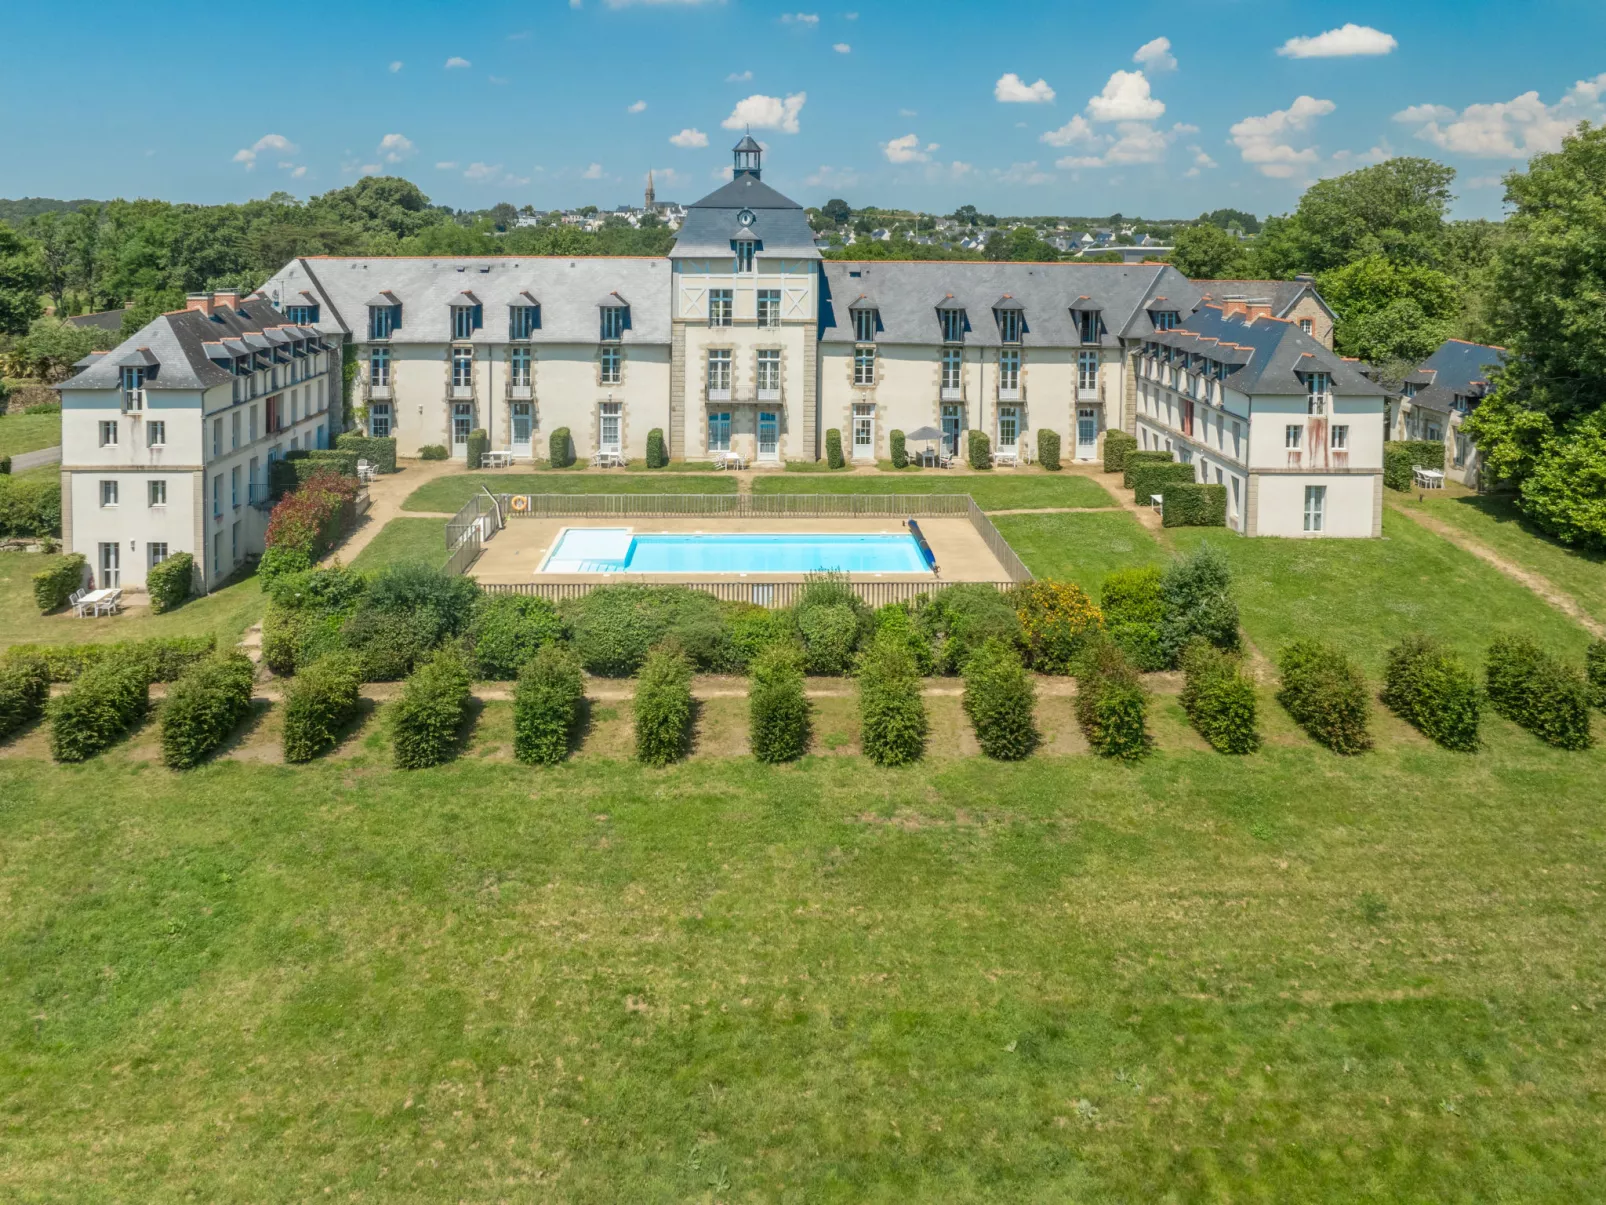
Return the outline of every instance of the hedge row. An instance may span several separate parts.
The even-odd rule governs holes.
[[[877,634],[863,655],[857,668],[862,752],[877,766],[902,766],[922,758],[929,728],[920,679],[907,645],[892,634]]]
[[[84,555],[75,553],[62,556],[48,563],[47,567],[31,576],[35,603],[41,613],[47,613],[67,605],[71,595],[83,586],[87,573],[87,561]]]
[[[449,457],[449,453],[444,444],[422,445],[419,450],[419,458],[424,461],[446,461]]]
[[[517,759],[528,764],[556,764],[566,756],[578,732],[584,704],[583,670],[578,658],[572,651],[555,645],[546,645],[538,650],[520,672],[514,696],[514,751]]]
[[[1387,652],[1381,701],[1441,746],[1451,750],[1471,752],[1479,748],[1479,729],[1483,699],[1473,673],[1446,647],[1426,635],[1410,636]]]
[[[490,448],[490,440],[487,432],[479,427],[470,431],[466,443],[466,469],[475,470],[482,468],[484,455]]]
[[[1174,456],[1169,452],[1157,450],[1142,450],[1132,447],[1127,450],[1121,461],[1121,470],[1123,474],[1123,487],[1134,488],[1134,473],[1141,467],[1155,465],[1166,465],[1176,463]]]
[[[1180,701],[1193,726],[1216,751],[1232,754],[1247,754],[1259,748],[1257,696],[1253,682],[1244,674],[1238,653],[1220,650],[1201,639],[1188,644],[1182,658],[1185,679]]]
[[[269,463],[268,482],[270,492],[275,499],[295,490],[322,471],[332,470],[339,475],[354,478],[357,474],[358,453],[348,448],[329,449],[300,449],[289,452]]]
[[[162,759],[169,768],[179,770],[192,768],[218,748],[249,712],[255,668],[248,657],[236,652],[220,654],[195,664],[173,683],[160,710]]]
[[[1013,605],[1019,630],[1018,638],[1009,632],[1007,623],[997,622],[995,631],[975,630],[962,633],[972,645],[978,640],[999,639],[1008,644],[1018,643],[1024,650],[1028,664],[1038,672],[1059,675],[1070,674],[1088,642],[1098,635],[1103,622],[1100,611],[1080,588],[1073,583],[1041,579],[1016,586],[1007,599]]]
[[[359,459],[365,460],[381,473],[393,473],[397,471],[397,442],[395,437],[375,437],[356,432],[347,432],[336,436],[335,449],[354,452]]]
[[[1121,430],[1111,429],[1104,432],[1103,459],[1103,468],[1106,473],[1124,472],[1128,456],[1139,448],[1137,438]]]
[[[1162,510],[1162,524],[1166,527],[1190,526],[1203,527],[1222,527],[1226,525],[1227,507],[1227,491],[1224,485],[1189,482],[1174,482],[1166,485],[1163,495]]]
[[[178,552],[147,570],[147,589],[153,613],[162,613],[176,608],[188,599],[192,593],[194,574],[194,558],[189,552]]]
[[[635,743],[638,759],[649,766],[664,766],[683,759],[689,753],[693,713],[693,702],[690,689],[691,668],[684,656],[674,648],[661,648],[651,653],[641,668],[633,703]]]
[[[1293,719],[1317,742],[1341,754],[1356,754],[1370,748],[1368,691],[1364,677],[1341,651],[1315,640],[1297,641],[1284,649],[1279,665],[1283,685],[1277,697]]]
[[[265,549],[259,565],[259,576],[265,585],[284,574],[305,571],[331,548],[354,517],[354,504],[359,485],[355,479],[342,476],[328,464],[320,464],[316,471],[293,492],[285,495],[271,511],[265,537]]]
[[[1038,463],[1047,471],[1057,471],[1062,468],[1061,455],[1061,438],[1057,431],[1050,428],[1040,428],[1036,434]]]
[[[314,662],[296,675],[286,688],[282,752],[287,762],[300,763],[309,761],[334,747],[342,731],[357,717],[360,705],[359,688],[361,677],[358,659],[350,653],[335,653]]]
[[[973,727],[981,751],[987,756],[999,760],[1019,760],[1029,756],[1039,743],[1039,734],[1035,725],[1035,685],[1015,648],[994,637],[986,641],[970,658],[965,667],[962,706]]]
[[[142,640],[71,645],[16,645],[6,652],[6,659],[28,656],[38,657],[44,662],[51,682],[73,682],[91,667],[110,661],[119,661],[137,665],[150,682],[167,682],[175,680],[193,663],[213,653],[216,647],[216,636],[200,637],[159,637]]]
[[[408,769],[425,768],[445,763],[454,753],[470,701],[471,676],[464,662],[452,650],[441,650],[407,678],[401,697],[394,704],[391,717],[394,758],[397,768]]]
[[[1486,670],[1487,695],[1494,710],[1556,748],[1581,751],[1594,743],[1590,729],[1588,681],[1580,670],[1547,654],[1526,637],[1502,637],[1489,648]]]
[[[50,676],[44,660],[36,655],[9,655],[0,665],[0,741],[7,738],[42,715],[49,699]]]
[[[56,476],[14,478],[8,474],[0,476],[0,537],[34,537],[57,536],[61,535],[61,484]]]
[[[1168,462],[1161,464],[1142,464],[1129,468],[1127,475],[1132,479],[1134,501],[1140,504],[1149,504],[1154,494],[1166,495],[1173,487],[1194,484],[1196,473],[1194,466],[1177,462]]]
[[[1110,640],[1120,647],[1134,667],[1145,672],[1164,670],[1170,666],[1162,645],[1162,627],[1166,618],[1166,608],[1162,593],[1162,571],[1156,566],[1115,570],[1105,577],[1101,586],[1101,609],[1106,632]]]
[[[1445,448],[1441,441],[1388,441],[1384,443],[1383,482],[1385,486],[1398,491],[1408,491],[1412,488],[1415,468],[1420,467],[1443,471],[1445,467]]]
[[[1135,669],[1118,646],[1109,641],[1101,641],[1089,648],[1078,665],[1076,711],[1079,725],[1093,750],[1103,756],[1129,761],[1141,759],[1152,750],[1153,741],[1146,724],[1148,697]]]
[[[795,760],[806,752],[810,741],[812,712],[806,696],[803,671],[797,653],[786,646],[774,646],[765,650],[755,659],[750,672],[749,695],[750,748],[757,761],[774,764]]]
[[[84,669],[68,692],[51,700],[48,709],[51,727],[50,746],[52,757],[60,762],[82,762],[108,748],[138,724],[147,712],[149,679],[140,663],[132,659],[110,658]]]

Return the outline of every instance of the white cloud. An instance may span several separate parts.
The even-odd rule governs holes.
[[[972,164],[956,160],[948,166],[948,173],[954,179],[961,179],[974,173],[975,169]]]
[[[860,14],[856,11],[852,11],[843,14],[845,20],[850,21],[856,21]]]
[[[1303,168],[1319,161],[1314,147],[1295,149],[1289,134],[1308,131],[1316,118],[1332,113],[1336,107],[1332,101],[1301,95],[1285,110],[1274,111],[1268,115],[1247,117],[1230,128],[1233,143],[1239,148],[1243,161],[1255,167],[1266,177],[1284,179],[1293,177]]]
[[[638,100],[627,107],[627,113],[634,114],[644,112],[648,106],[646,100]]]
[[[1150,71],[1159,72],[1174,70],[1177,66],[1177,60],[1171,52],[1171,44],[1168,38],[1161,36],[1146,43],[1137,50],[1133,56],[1133,61]]]
[[[358,169],[359,173],[364,176],[373,175],[377,175],[382,172],[382,168],[380,164],[375,163],[371,164],[361,165]]]
[[[300,179],[306,176],[308,169],[306,165],[299,165],[294,167],[291,173],[292,178]]]
[[[727,164],[722,167],[714,169],[711,173],[711,177],[716,180],[728,181],[734,178],[734,169],[731,164]]]
[[[1132,72],[1117,70],[1111,76],[1100,94],[1089,99],[1087,113],[1096,121],[1118,122],[1125,121],[1148,121],[1156,119],[1165,112],[1165,104],[1151,96],[1149,82],[1141,71]]]
[[[1371,27],[1347,23],[1341,27],[1313,36],[1298,36],[1288,39],[1278,51],[1279,55],[1296,58],[1367,56],[1385,55],[1397,48],[1398,42],[1393,36]]]
[[[458,161],[440,161],[435,164],[436,170],[456,170],[459,166]]]
[[[822,165],[804,180],[809,187],[836,189],[844,189],[852,187],[858,183],[858,175],[850,168],[837,168],[830,165]]]
[[[391,61],[389,65],[389,71],[392,73],[396,73],[401,71],[404,65],[401,60]]]
[[[709,140],[706,134],[694,128],[686,128],[669,138],[670,143],[683,149],[700,148],[709,146]]]
[[[754,94],[738,102],[730,116],[721,123],[723,127],[729,129],[743,129],[749,127],[761,129],[776,129],[793,134],[799,133],[798,115],[807,98],[806,92],[798,92],[782,98]]]
[[[1050,174],[1039,170],[1037,161],[1014,162],[1006,170],[994,169],[992,174],[1000,183],[1024,185],[1039,185],[1051,182],[1055,178]]]
[[[817,14],[798,12],[796,13],[782,14],[781,20],[783,23],[804,25],[810,27],[818,26],[820,18]]]
[[[745,70],[741,72],[733,72],[727,75],[725,82],[729,83],[736,82],[748,82],[752,80],[754,73],[750,70]]]
[[[1190,145],[1187,149],[1193,156],[1193,164],[1183,173],[1186,178],[1198,177],[1203,171],[1218,168],[1218,163],[1198,145]]]
[[[1503,178],[1498,176],[1480,176],[1467,178],[1464,182],[1466,187],[1473,188],[1495,188],[1503,185]]]
[[[881,144],[882,152],[889,163],[900,164],[929,161],[930,157],[929,153],[921,149],[921,141],[917,134],[911,133]]]
[[[918,115],[917,110],[910,108],[903,108],[899,110],[899,115],[905,117],[914,117]]]
[[[833,43],[832,49],[837,53],[846,55],[851,53],[851,45],[844,42]]]
[[[1509,101],[1471,105],[1459,113],[1439,105],[1415,105],[1395,114],[1395,120],[1414,125],[1420,123],[1414,135],[1446,151],[1481,158],[1525,158],[1535,154],[1559,150],[1563,139],[1583,120],[1606,121],[1606,72],[1592,79],[1576,81],[1555,105],[1545,105],[1535,90],[1527,92]]]
[[[1041,77],[1034,84],[1027,85],[1018,74],[1011,72],[1001,76],[995,84],[995,99],[1003,103],[1049,103],[1055,99],[1056,92]]]
[[[1105,162],[1112,165],[1149,164],[1161,162],[1164,158],[1168,137],[1147,124],[1141,122],[1119,123],[1116,128],[1119,136],[1104,154]]]
[[[415,146],[406,136],[397,133],[383,135],[378,148],[379,155],[386,163],[398,163],[415,153]]]
[[[280,156],[297,154],[298,147],[281,134],[269,133],[258,139],[251,147],[238,150],[231,161],[243,164],[247,171],[254,170],[257,158],[261,153],[270,152]]]
[[[1076,114],[1064,125],[1058,129],[1045,132],[1040,137],[1041,141],[1051,146],[1060,147],[1091,144],[1099,139],[1088,119]]]
[[[689,177],[684,173],[678,171],[672,167],[662,167],[651,169],[655,184],[673,187],[683,185],[689,182]]]
[[[581,179],[594,180],[602,179],[604,175],[603,167],[598,163],[592,162],[581,174]]]
[[[452,56],[447,59],[444,65],[445,69],[466,69],[472,66],[471,62],[467,59],[459,56]]]
[[[489,165],[482,162],[476,162],[469,165],[463,173],[465,179],[475,182],[489,182],[500,178],[503,171],[502,165]]]
[[[509,82],[508,78],[495,75],[488,75],[488,81],[494,85],[505,85]]]

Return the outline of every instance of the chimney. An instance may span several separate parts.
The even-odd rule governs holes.
[[[239,304],[239,297],[238,290],[232,288],[215,290],[213,296],[214,306],[224,308],[237,309]]]
[[[187,294],[186,311],[198,311],[210,318],[214,309],[214,295],[210,292],[199,292]]]

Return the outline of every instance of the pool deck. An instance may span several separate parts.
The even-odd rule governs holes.
[[[611,516],[510,519],[505,529],[489,541],[468,574],[482,583],[633,581],[672,583],[736,579],[755,582],[797,580],[798,574],[544,574],[537,571],[548,550],[565,528],[630,528],[639,533],[685,533],[900,534],[907,529],[894,518],[817,517],[731,518],[704,516],[629,518]],[[1008,581],[1008,575],[966,517],[917,517],[916,521],[935,554],[939,572],[938,582]],[[886,581],[931,581],[930,574],[852,574],[855,579]]]

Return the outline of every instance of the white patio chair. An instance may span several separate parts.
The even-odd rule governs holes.
[[[372,481],[375,475],[375,470],[373,465],[364,459],[359,459],[356,467],[357,475],[360,481],[364,483],[368,483]]]
[[[87,589],[81,588],[69,594],[69,605],[72,611],[75,616],[82,617],[83,613],[82,599],[90,592]]]
[[[120,588],[114,588],[109,595],[97,602],[94,609],[97,617],[103,613],[107,615],[115,615],[119,609],[122,592]]]

